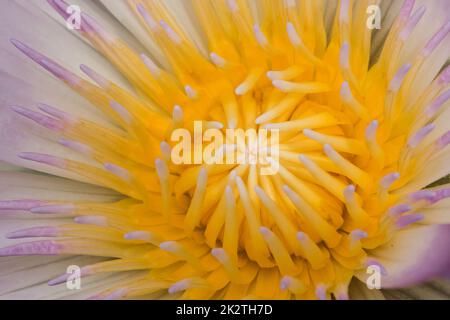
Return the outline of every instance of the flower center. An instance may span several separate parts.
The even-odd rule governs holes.
[[[189,292],[188,297],[211,297],[229,284],[230,297],[243,288],[261,293],[277,284],[290,295],[302,298],[335,296],[346,297],[348,284],[356,271],[375,261],[367,257],[371,250],[387,242],[395,231],[424,218],[417,214],[401,215],[430,203],[435,196],[420,192],[407,197],[391,192],[408,183],[413,172],[422,167],[427,158],[417,156],[420,143],[432,129],[415,119],[421,107],[406,103],[405,97],[421,64],[443,37],[439,32],[419,58],[410,64],[398,65],[400,46],[417,19],[402,15],[396,21],[377,64],[369,68],[370,30],[364,27],[353,30],[352,26],[366,26],[364,7],[354,14],[348,0],[340,2],[332,36],[327,42],[320,1],[263,1],[260,24],[254,24],[248,6],[242,1],[192,1],[208,45],[209,55],[199,51],[196,43],[173,20],[163,5],[155,1],[129,3],[159,51],[154,54],[167,58],[168,66],[159,66],[147,55],[138,56],[120,40],[109,35],[90,17],[83,15],[82,33],[133,83],[136,94],[131,94],[85,66],[80,67],[98,86],[76,76],[41,54],[14,40],[15,46],[100,108],[119,128],[108,128],[65,113],[46,105],[39,106],[46,116],[17,106],[15,111],[62,135],[61,144],[101,163],[102,167],[36,153],[22,153],[19,157],[64,169],[122,193],[127,198],[112,204],[27,203],[33,213],[77,213],[80,226],[29,231],[40,234],[94,236],[98,243],[88,250],[81,242],[64,242],[25,249],[32,251],[45,250],[60,253],[102,250],[122,258],[121,262],[85,268],[86,275],[106,270],[151,269],[151,274],[142,286],[131,282],[127,288],[109,292],[112,296],[168,288],[170,293]],[[438,79],[428,87],[421,99],[430,103],[445,85]],[[426,149],[427,155],[440,151],[449,142],[448,133]],[[63,1],[51,0],[52,5],[60,12],[65,12]],[[436,101],[428,113],[435,114],[440,105]],[[406,110],[411,116],[400,116]]]

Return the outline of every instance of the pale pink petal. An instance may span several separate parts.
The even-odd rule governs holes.
[[[432,225],[430,226],[419,226],[413,227],[397,232],[392,240],[385,245],[370,252],[371,255],[386,268],[387,275],[381,277],[381,284],[382,288],[396,288],[410,286],[432,279],[441,275],[448,275],[450,268],[450,253],[448,249],[450,245],[450,225]],[[357,276],[364,282],[368,276],[367,272],[362,271]]]

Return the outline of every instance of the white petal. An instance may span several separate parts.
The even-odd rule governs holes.
[[[382,276],[381,281],[382,288],[397,288],[412,285],[426,281],[440,275],[448,273],[450,265],[450,253],[448,250],[450,243],[450,225],[434,225],[430,226],[419,226],[413,227],[397,232],[392,240],[385,245],[370,252],[370,254],[384,266],[387,272],[387,276]],[[364,271],[357,274],[358,278],[364,281],[368,276]]]

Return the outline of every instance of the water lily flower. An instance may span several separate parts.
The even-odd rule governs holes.
[[[441,181],[450,173],[449,92],[450,68],[446,66],[450,50],[449,0],[406,1],[348,0],[335,1],[313,0],[96,0],[1,1],[0,44],[1,89],[0,122],[0,299],[134,299],[314,299],[383,298],[382,289],[413,287],[408,291],[384,291],[387,297],[443,297],[430,286],[415,286],[450,274],[450,184]],[[227,129],[279,132],[279,140],[271,143],[279,158],[268,152],[262,163],[173,163],[175,129],[192,131],[195,120],[205,129],[213,128],[225,135]],[[215,157],[252,154],[262,150],[237,145],[227,139],[216,148],[211,139]],[[277,161],[277,173],[265,176],[258,170]],[[445,286],[440,279],[433,286]]]

